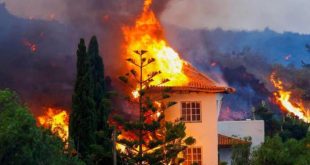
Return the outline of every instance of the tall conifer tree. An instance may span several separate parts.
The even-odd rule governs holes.
[[[93,100],[95,101],[96,117],[96,124],[97,128],[96,135],[96,145],[91,146],[93,150],[92,157],[93,161],[100,163],[107,163],[111,162],[112,152],[112,144],[111,137],[112,131],[109,126],[107,121],[111,110],[110,99],[107,90],[105,86],[104,67],[103,61],[99,53],[99,46],[96,36],[92,36],[88,49],[88,53],[91,59],[91,68],[92,76],[94,80],[93,93],[94,91]]]
[[[106,123],[109,113],[109,109],[105,103],[105,100],[107,96],[107,92],[105,88],[105,87],[104,66],[103,61],[99,53],[99,47],[96,36],[93,36],[90,41],[88,49],[88,53],[91,59],[91,64],[92,74],[94,81],[94,98],[96,106],[96,112],[98,116],[97,121],[97,130],[101,130],[105,127],[107,126],[107,121]]]
[[[84,39],[81,39],[78,46],[77,55],[77,75],[75,84],[74,91],[72,98],[72,111],[70,115],[70,124],[69,129],[70,137],[73,141],[78,152],[81,154],[82,158],[85,158],[90,151],[90,145],[95,144],[96,118],[96,109],[95,111],[96,106],[94,98],[94,80],[92,74],[91,64],[91,60],[90,55],[86,52],[86,48],[85,44]]]

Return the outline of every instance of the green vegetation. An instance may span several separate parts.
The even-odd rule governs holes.
[[[301,140],[291,139],[289,139],[284,142],[279,136],[275,136],[271,138],[267,138],[265,142],[262,146],[258,148],[253,152],[252,157],[251,163],[254,165],[270,164],[275,165],[309,165],[310,163],[310,151],[309,147],[310,137],[310,133],[307,137]]]
[[[265,121],[266,141],[260,146],[254,149],[254,151],[249,155],[250,148],[248,148],[244,145],[238,145],[234,146],[232,156],[232,164],[239,165],[278,165],[306,165],[310,164],[310,132],[308,132],[309,124],[306,123],[288,114],[282,118],[277,118],[273,111],[271,111],[270,107],[264,104],[257,107],[255,113],[257,117]]]
[[[246,165],[250,164],[250,157],[251,151],[250,153],[251,142],[250,144],[251,139],[249,138],[244,138],[244,140],[249,142],[250,143],[242,144],[237,144],[233,145],[232,154],[232,165]]]
[[[21,103],[17,95],[13,92],[9,90],[0,90],[0,159],[0,164],[4,165],[9,164],[56,164],[54,165],[63,164],[70,164],[74,165],[79,164],[85,164],[76,158],[72,158],[64,153],[64,145],[60,138],[59,138],[54,135],[48,130],[36,126],[36,122],[34,118],[29,111],[26,106]]]
[[[77,51],[77,76],[74,91],[72,98],[72,111],[70,115],[70,123],[69,127],[70,137],[73,141],[79,156],[89,164],[100,164],[104,163],[108,164],[112,164],[112,145],[111,136],[112,132],[108,124],[108,119],[111,107],[108,93],[105,87],[104,67],[103,64],[102,59],[99,54],[99,46],[96,37],[92,37],[88,49],[86,48],[84,39],[81,39]]]

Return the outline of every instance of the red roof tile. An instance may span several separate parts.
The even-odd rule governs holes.
[[[188,77],[189,81],[186,85],[180,86],[170,86],[168,87],[172,88],[172,91],[192,91],[197,92],[216,93],[231,93],[235,92],[235,89],[227,86],[222,86],[217,84],[216,82],[206,75],[203,74],[189,64],[184,64],[183,67],[183,71],[187,77]],[[162,89],[162,88],[166,88],[167,86],[156,86],[155,89],[163,90]],[[154,87],[152,87],[153,89],[154,91]]]
[[[231,147],[236,144],[251,144],[251,142],[244,140],[240,139],[227,136],[219,134],[218,135],[218,146],[221,148],[226,148]]]

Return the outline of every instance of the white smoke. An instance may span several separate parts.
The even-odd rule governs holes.
[[[13,14],[20,17],[27,18],[41,19],[48,20],[52,20],[50,19],[57,20],[62,22],[64,21],[66,17],[64,16],[66,8],[65,1],[67,0],[0,0],[0,2],[4,2],[5,3],[8,10]]]
[[[291,31],[301,33],[310,33],[310,12],[309,8],[310,4],[310,0],[171,0],[166,9],[162,14],[162,20],[167,23],[191,29],[205,29],[203,28],[214,29],[219,27],[227,30],[262,30],[267,27],[278,32]]]

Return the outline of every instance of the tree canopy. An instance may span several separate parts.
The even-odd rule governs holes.
[[[108,92],[105,87],[104,67],[102,59],[99,54],[99,45],[95,36],[93,36],[87,49],[84,39],[81,39],[77,51],[77,73],[74,91],[72,98],[72,111],[70,115],[70,125],[69,127],[70,137],[73,141],[76,149],[82,159],[91,164],[111,163],[112,155],[112,145],[111,136],[112,132],[107,121],[111,110],[110,98],[109,97]]]
[[[9,90],[5,89],[6,90],[0,90],[0,159],[0,164],[46,164],[85,164],[76,158],[72,158],[64,153],[64,144],[60,138],[53,134],[48,130],[41,128],[37,127],[36,122],[34,118],[26,106],[21,103],[17,95],[13,92]]]

